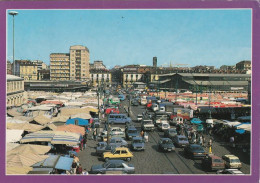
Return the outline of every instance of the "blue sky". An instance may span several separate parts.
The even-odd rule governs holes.
[[[15,59],[42,60],[49,65],[49,57],[50,53],[69,53],[69,47],[72,45],[83,45],[88,47],[90,51],[90,60],[91,64],[95,60],[103,60],[105,65],[111,68],[116,65],[139,64],[152,65],[152,57],[157,56],[159,65],[173,63],[189,64],[186,66],[205,65],[212,65],[219,67],[224,64],[229,65],[233,65],[242,60],[251,60],[251,10],[247,9],[241,10],[14,10],[20,13],[15,18]],[[8,15],[7,23],[8,41],[7,59],[12,61],[12,16]]]

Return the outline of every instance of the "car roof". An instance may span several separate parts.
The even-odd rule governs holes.
[[[239,159],[237,156],[233,155],[225,155],[222,157],[226,157],[232,159]]]
[[[201,147],[201,145],[197,144],[190,144],[191,147]]]
[[[207,155],[213,159],[222,159],[218,156],[214,155],[209,154],[211,155]]]
[[[163,138],[159,139],[164,141],[165,140],[170,140],[171,142],[171,139],[169,138]]]
[[[114,139],[120,139],[121,140],[122,139],[123,141],[123,138],[119,137],[112,137],[111,140]]]
[[[128,150],[128,148],[124,147],[117,147],[114,149],[119,150]]]
[[[120,164],[118,163],[122,164],[120,163],[125,163],[125,161],[118,159],[114,160],[108,160],[109,163],[113,163]]]
[[[186,136],[182,135],[177,135],[178,138],[186,138]]]
[[[143,138],[141,137],[133,137],[133,140],[143,140]]]
[[[134,127],[136,126],[129,126],[128,130],[138,130]]]

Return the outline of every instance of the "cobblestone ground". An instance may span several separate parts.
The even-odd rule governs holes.
[[[162,152],[158,152],[157,147],[158,140],[163,137],[163,133],[156,130],[153,132],[149,132],[149,141],[146,145],[145,151],[139,152],[134,152],[134,157],[130,163],[134,165],[136,170],[136,174],[215,174],[215,172],[205,172],[201,167],[201,160],[193,160],[186,158],[183,154],[183,148],[176,148],[175,152],[164,153]],[[232,154],[237,155],[240,159],[242,163],[242,167],[241,171],[246,174],[250,174],[250,154],[245,153],[238,149],[229,147],[226,143],[221,142],[217,137],[214,137],[212,148],[212,152],[220,157],[226,154]],[[90,170],[92,165],[101,164],[105,163],[99,157],[95,155],[95,148],[98,141],[94,141],[89,134],[87,145],[87,149],[79,152],[79,158],[83,168],[84,168],[88,171]],[[139,106],[135,107],[131,106],[131,117],[135,124],[138,130],[140,130],[140,123],[136,122],[136,116],[144,111],[144,106]],[[124,107],[128,109],[128,101],[124,101],[120,108],[120,112],[125,113]],[[124,128],[124,125],[114,125],[120,127]],[[206,141],[209,140],[209,136],[206,135]],[[127,142],[130,144],[130,141]],[[208,149],[205,150],[208,151]]]

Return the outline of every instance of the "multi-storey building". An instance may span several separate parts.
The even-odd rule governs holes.
[[[239,70],[251,70],[251,61],[240,61],[242,62],[238,62],[236,65],[236,69]]]
[[[41,70],[46,70],[48,66],[42,61],[40,60],[35,60],[31,62],[35,63],[37,65],[37,69],[38,71]]]
[[[15,75],[20,77],[24,79],[25,80],[37,80],[37,65],[29,60],[15,60]]]
[[[43,70],[39,70],[38,73],[38,80],[50,80],[50,70],[48,69],[49,70],[45,69],[41,69]]]
[[[54,53],[50,54],[50,79],[53,80],[69,80],[70,78],[70,55],[67,53]]]
[[[7,97],[6,102],[7,100],[7,107],[18,106],[22,105],[23,104],[27,101],[24,89],[24,80],[22,78],[12,75],[7,75]]]
[[[12,74],[13,73],[13,69],[12,64],[10,61],[7,61],[7,74]]]
[[[75,46],[71,46],[70,49],[70,79],[73,80],[85,80],[89,79],[89,51],[87,47],[77,45]]]
[[[50,56],[50,79],[53,80],[79,80],[83,81],[89,79],[89,51],[87,47],[77,45],[75,46],[71,46],[70,49],[70,53],[52,53]]]
[[[112,76],[110,71],[108,70],[101,70],[93,69],[89,71],[91,72],[90,73],[92,86],[99,86],[104,85],[102,86],[110,87],[112,82]]]
[[[100,70],[104,70],[107,69],[105,65],[104,66],[103,61],[94,61],[94,63],[92,64],[90,64],[90,69]]]

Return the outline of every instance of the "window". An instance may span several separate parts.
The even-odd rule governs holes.
[[[111,164],[107,167],[110,168],[115,168],[116,167],[115,164]]]
[[[116,168],[124,168],[123,164],[118,164],[117,163]]]
[[[122,154],[127,154],[127,151],[126,150],[122,150],[121,153]]]
[[[120,150],[117,150],[117,152],[116,150],[114,154],[120,154]]]

